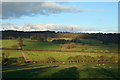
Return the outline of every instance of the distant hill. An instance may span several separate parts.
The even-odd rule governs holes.
[[[104,42],[105,42],[120,43],[119,36],[120,38],[120,33],[77,33],[63,32],[48,31],[20,31],[10,30],[6,30],[4,31],[0,31],[1,32],[2,32],[2,39],[14,39],[19,37],[26,38],[31,38],[29,37],[34,35],[38,37],[42,37],[40,36],[44,34],[44,36],[48,38],[48,37],[55,38],[73,38],[78,37],[82,39],[93,39],[100,40]]]

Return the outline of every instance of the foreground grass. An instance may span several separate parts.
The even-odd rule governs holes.
[[[31,64],[15,65],[3,66],[3,78],[76,78],[74,79],[83,78],[112,78],[116,80],[117,80],[118,77],[119,79],[118,73],[118,69],[115,64],[105,65],[103,65],[107,67],[105,68],[102,67],[104,66],[99,67],[95,65],[97,64],[76,64],[78,63],[70,64],[62,64],[56,63],[53,63],[49,64]],[[108,68],[111,67],[113,68]]]

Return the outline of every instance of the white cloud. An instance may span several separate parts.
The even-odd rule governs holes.
[[[107,30],[103,30],[103,32],[110,33],[118,33],[119,31],[120,30],[113,29],[109,29]]]
[[[11,26],[15,25],[8,22],[0,24],[2,26]]]
[[[55,14],[62,13],[75,13],[88,11],[103,12],[106,10],[100,10],[84,9],[80,8],[82,7],[70,6],[66,6],[59,4],[51,2],[3,2],[2,5],[2,16],[4,19],[11,18],[17,18],[23,16],[34,16],[38,14],[45,15]]]
[[[77,25],[61,25],[57,24],[59,25],[55,24],[33,24],[27,23],[22,26],[19,26],[15,25],[17,26],[12,26],[7,29],[12,30],[26,31],[44,31],[48,30],[53,31],[61,31],[74,32],[88,31],[99,31],[99,29],[97,28],[93,28],[81,27]]]

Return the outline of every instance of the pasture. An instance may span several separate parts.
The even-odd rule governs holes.
[[[69,49],[63,48],[60,47],[60,44],[58,44],[50,42],[41,42],[36,40],[24,39],[23,42],[23,49],[30,49],[34,50],[32,49],[36,50],[40,50],[38,49],[45,50],[70,50],[81,51],[83,49],[86,51],[92,51],[103,52],[107,51],[108,52],[118,52],[118,44],[110,43],[105,45],[100,42],[101,41],[93,40],[88,40],[90,39],[83,40],[85,39],[81,40],[83,44],[78,43],[74,44],[76,45],[76,48]],[[2,48],[19,48],[19,46],[17,40],[2,40]],[[95,42],[97,43],[94,43]]]
[[[15,49],[15,50],[2,50],[2,53],[7,54],[8,54],[8,58],[11,62],[11,64],[7,65],[3,65],[3,78],[56,78],[71,78],[75,79],[86,78],[111,78],[116,80],[120,77],[116,74],[120,73],[118,71],[118,62],[115,62],[116,61],[118,61],[118,56],[120,55],[116,53],[118,50],[118,45],[116,44],[111,43],[107,44],[103,44],[101,43],[103,42],[95,40],[97,41],[86,39],[87,40],[82,40],[81,39],[82,43],[75,43],[76,48],[65,49],[67,48],[61,48],[61,45],[65,46],[64,45],[64,44],[51,43],[53,42],[49,40],[45,42],[41,42],[37,40],[23,39],[23,50],[22,50],[26,55],[28,57],[33,61],[30,63],[18,63],[18,59],[23,56],[21,52],[21,50],[16,50],[17,49],[19,49],[18,41],[16,40],[2,40],[2,48],[8,48]],[[95,62],[79,62],[75,61],[76,59],[71,62],[69,62],[68,58],[70,57],[74,57],[76,58],[78,56],[88,56],[96,59],[97,57],[102,56],[108,56],[105,58],[109,58],[111,59],[111,62],[103,63]],[[79,51],[83,50],[84,48],[84,51],[80,52],[68,52],[50,51],[46,51],[49,50],[60,50],[75,51]],[[52,57],[52,60],[55,60],[55,63],[54,61],[50,62],[46,62],[47,59]],[[115,59],[113,64],[112,62],[112,58],[110,57],[115,57]],[[32,50],[37,50],[35,51],[27,51],[27,49]],[[45,51],[36,51],[38,50],[47,50]],[[94,51],[93,52],[92,54],[90,51]],[[68,39],[66,40],[72,40],[70,39],[66,38]],[[97,44],[92,44],[95,42]],[[96,53],[94,53],[94,52],[98,52]]]
[[[118,54],[112,53],[102,53],[104,54],[98,53],[81,53],[77,52],[79,53],[67,52],[55,52],[41,51],[24,51],[24,53],[34,61],[35,60],[36,61],[43,60],[48,57],[54,57],[56,60],[61,61],[66,61],[68,57],[72,56],[83,55],[95,57],[97,56],[108,55],[108,57],[114,56],[118,57]],[[17,58],[21,56],[22,56],[22,55],[21,51],[8,51],[4,50],[1,52],[9,53],[10,54],[9,58]]]
[[[113,65],[113,64],[97,66],[96,64],[74,64],[76,63],[68,64],[63,64],[55,63],[52,63],[48,64],[26,64],[18,65],[4,66],[3,69],[3,78],[42,78],[47,79],[47,78],[51,79],[53,78],[57,79],[58,77],[58,79],[62,78],[60,79],[68,78],[72,79],[89,78],[109,78],[113,79],[118,80],[119,76],[118,75],[118,68],[117,70],[116,65]]]

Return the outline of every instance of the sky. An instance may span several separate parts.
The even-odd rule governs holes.
[[[111,33],[112,32],[118,32],[118,3],[116,2],[30,2],[5,2],[3,3],[2,4],[2,24],[3,28],[1,30],[4,28],[4,29],[26,31],[46,31],[44,30],[58,31],[77,32],[99,32]]]

